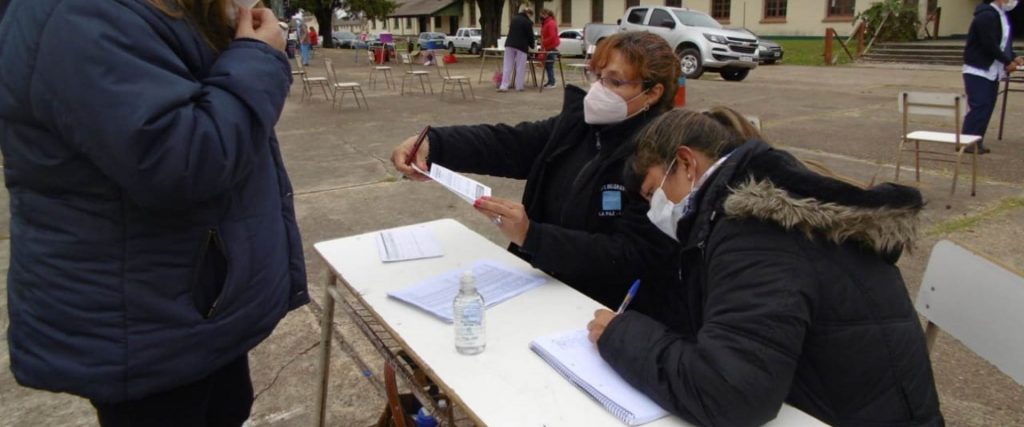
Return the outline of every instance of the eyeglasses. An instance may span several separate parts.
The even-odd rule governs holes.
[[[606,87],[616,89],[629,85],[633,85],[642,84],[646,85],[651,83],[651,81],[646,79],[634,80],[627,80],[604,77],[597,73],[590,72],[592,73],[587,73],[587,79],[588,83],[593,83],[599,81]]]

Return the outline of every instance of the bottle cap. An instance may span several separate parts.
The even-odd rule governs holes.
[[[460,288],[463,290],[471,290],[475,289],[475,276],[471,270],[466,270],[468,271],[463,272],[462,276],[460,280]]]

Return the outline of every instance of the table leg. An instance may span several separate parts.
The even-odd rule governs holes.
[[[998,139],[1001,141],[1003,137],[1004,123],[1006,110],[1006,106],[1008,98],[1010,80],[1007,79],[1004,86],[1003,95],[1003,101],[1001,111],[1000,122],[999,126]]]
[[[485,65],[487,55],[485,51],[481,56],[481,64],[478,79],[478,83],[482,83],[482,76]]]
[[[324,287],[323,313],[321,320],[321,331],[319,369],[318,368],[320,381],[318,385],[316,400],[316,426],[322,427],[326,425],[326,401],[328,392],[329,380],[332,333],[335,301],[329,290],[337,284],[337,278],[333,272],[328,271]]]
[[[563,90],[566,86],[566,82],[564,74],[564,70],[562,60],[562,55],[558,55],[557,59],[558,61],[558,66],[561,79],[563,87]]]

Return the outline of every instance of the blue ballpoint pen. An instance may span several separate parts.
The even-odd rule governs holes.
[[[633,282],[626,296],[615,314],[620,314],[624,312],[635,296],[638,290],[641,281],[638,279]]]

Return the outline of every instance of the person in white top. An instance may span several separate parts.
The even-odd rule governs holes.
[[[998,82],[1020,67],[1024,67],[1024,57],[1017,57],[1012,50],[1012,35],[1007,12],[1016,7],[1018,0],[984,0],[975,9],[973,21],[970,27],[964,53],[964,64],[962,70],[969,108],[962,130],[963,134],[984,136],[998,97]],[[983,139],[978,145],[979,155],[990,152]]]

